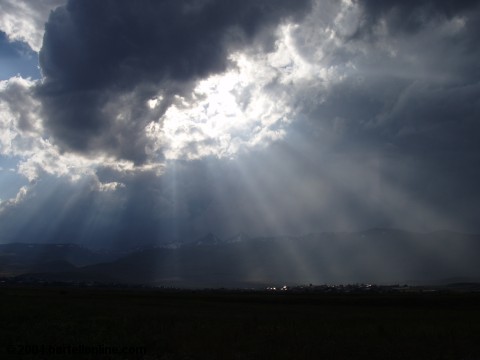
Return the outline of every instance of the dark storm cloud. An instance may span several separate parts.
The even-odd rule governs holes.
[[[344,36],[340,45],[325,50],[322,61],[332,68],[347,68],[342,80],[334,82],[326,92],[321,93],[321,100],[315,101],[315,92],[302,93],[299,100],[311,123],[330,135],[322,139],[335,148],[347,152],[358,148],[398,149],[412,153],[423,151],[438,154],[445,151],[480,151],[473,138],[479,131],[479,104],[477,100],[480,93],[480,67],[478,63],[480,51],[477,45],[480,38],[480,3],[476,1],[388,1],[358,0],[361,11],[360,21],[352,37]],[[381,21],[390,31],[385,32],[374,28]],[[307,48],[301,48],[307,58],[313,57],[313,51]],[[305,42],[299,30],[298,43]],[[364,32],[367,26],[371,34]],[[417,25],[409,24],[410,20]],[[353,63],[354,68],[348,68]]]
[[[322,61],[327,68],[340,69],[342,79],[335,79],[325,91],[307,90],[296,93],[306,120],[291,125],[299,135],[294,143],[304,142],[303,154],[314,157],[321,152],[324,163],[317,166],[331,169],[329,176],[334,184],[342,184],[344,189],[333,189],[340,203],[350,201],[355,214],[351,220],[365,223],[398,227],[422,226],[417,220],[429,218],[425,223],[434,228],[452,228],[478,231],[479,216],[475,210],[480,194],[477,184],[480,180],[479,164],[480,144],[475,140],[480,132],[480,91],[479,42],[480,6],[479,2],[414,1],[358,1],[361,10],[359,23],[354,31],[347,31],[340,45],[323,46]],[[312,62],[315,58],[314,51],[304,46],[301,53]],[[298,44],[306,43],[301,34],[309,31],[300,29],[296,35]],[[347,218],[349,212],[347,207],[336,212]],[[336,26],[325,20],[324,28]],[[332,170],[330,163],[338,163]]]
[[[268,46],[271,40],[267,30],[286,17],[299,16],[307,9],[310,1],[238,0],[227,1],[213,0],[204,1],[152,0],[132,1],[120,0],[112,1],[72,0],[64,7],[57,8],[51,15],[47,24],[40,59],[44,82],[37,90],[44,106],[45,118],[58,142],[68,148],[80,151],[103,151],[139,162],[144,160],[144,144],[139,131],[144,128],[147,115],[140,110],[144,103],[160,90],[168,103],[173,94],[181,94],[196,80],[225,70],[228,66],[227,56],[230,52],[256,40],[259,46]],[[126,108],[123,114],[131,124],[120,129],[115,123],[115,118],[122,106]],[[134,150],[126,150],[133,144]],[[127,93],[129,97],[121,99]]]

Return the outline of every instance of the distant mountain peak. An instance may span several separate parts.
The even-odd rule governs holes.
[[[195,242],[195,245],[217,245],[223,242],[217,236],[212,233],[208,233],[208,234],[201,238]]]
[[[252,237],[246,233],[244,232],[240,232],[235,235],[225,240],[226,243],[234,243],[246,241],[252,239]]]

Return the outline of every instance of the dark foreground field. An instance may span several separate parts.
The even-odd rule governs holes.
[[[469,360],[480,359],[480,294],[394,294],[360,295],[234,293],[198,292],[157,292],[150,290],[132,290],[57,288],[0,288],[0,358],[5,359],[229,359],[462,359]]]

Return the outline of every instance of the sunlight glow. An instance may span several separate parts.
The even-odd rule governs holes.
[[[233,54],[230,59],[236,63],[237,67],[221,75],[215,75],[199,82],[189,98],[176,96],[174,104],[170,106],[159,122],[151,122],[146,128],[146,135],[151,141],[151,145],[147,150],[150,154],[163,151],[167,159],[197,159],[207,156],[230,157],[244,147],[251,147],[283,137],[284,133],[283,126],[287,123],[291,108],[282,100],[282,94],[269,94],[264,87],[273,82],[276,74],[268,68],[261,69],[243,54]],[[151,108],[158,105],[152,101],[148,103]]]
[[[315,47],[319,50],[314,56],[315,61],[308,60],[301,52],[298,45],[299,24],[287,23],[277,28],[277,38],[274,51],[266,53],[259,52],[232,53],[228,59],[235,65],[223,74],[213,75],[198,82],[190,94],[176,97],[161,118],[148,124],[144,130],[149,143],[145,149],[152,158],[161,154],[168,160],[184,159],[191,160],[211,156],[219,158],[232,158],[236,154],[247,149],[267,146],[271,143],[284,137],[288,126],[296,116],[296,99],[290,95],[312,87],[325,90],[331,84],[341,79],[349,69],[335,66],[329,63],[322,53],[322,46],[338,39],[324,39]],[[148,107],[153,110],[160,105],[162,98],[149,100]],[[302,43],[309,42],[309,37],[318,34],[308,34],[300,40]],[[321,102],[323,98],[319,95],[314,101]]]
[[[284,24],[278,28],[275,51],[268,53],[234,53],[228,58],[235,66],[223,74],[213,75],[198,82],[190,95],[182,97],[176,96],[174,102],[159,120],[150,122],[145,130],[150,143],[147,147],[147,152],[151,155],[162,152],[167,160],[184,159],[198,159],[206,156],[225,157],[230,158],[240,151],[259,146],[263,147],[285,136],[286,128],[296,115],[291,96],[292,88],[314,79],[324,81],[337,75],[319,65],[310,63],[296,49],[294,36],[299,26],[295,24]],[[148,102],[149,109],[157,107],[162,99],[153,99]]]
[[[163,96],[159,96],[148,100],[147,104],[150,109],[154,109],[160,105],[163,99]]]

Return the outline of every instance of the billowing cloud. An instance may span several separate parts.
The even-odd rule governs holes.
[[[8,80],[0,82],[0,127],[1,131],[0,140],[0,153],[5,156],[19,158],[17,170],[31,181],[36,181],[42,173],[69,178],[74,181],[85,175],[91,175],[99,164],[117,169],[129,169],[133,166],[127,162],[118,161],[111,158],[99,156],[92,158],[85,158],[72,153],[65,153],[51,142],[48,131],[44,126],[41,111],[41,104],[33,94],[36,82],[19,77],[15,77]]]
[[[51,11],[58,6],[65,4],[66,0],[44,0],[40,1],[22,0],[0,0],[0,11],[2,15],[0,18],[0,29],[8,34],[11,40],[26,42],[34,51],[38,52],[42,46],[44,25]]]
[[[123,1],[105,2],[72,0],[64,7],[57,8],[51,15],[47,24],[43,45],[40,55],[40,62],[44,78],[37,91],[43,105],[45,119],[57,142],[61,147],[86,153],[102,151],[111,155],[141,163],[148,161],[145,151],[147,144],[145,128],[150,122],[157,122],[165,110],[176,102],[175,96],[187,96],[197,81],[225,71],[232,65],[228,55],[250,44],[262,48],[271,46],[271,33],[280,22],[289,19],[293,20],[307,9],[308,1],[189,1]],[[162,104],[153,110],[145,105],[150,99],[162,97]]]
[[[15,77],[7,81],[0,81],[0,105],[1,113],[0,124],[2,131],[0,139],[1,153],[8,155],[16,155],[21,152],[26,151],[31,151],[31,141],[39,135],[42,131],[41,127],[42,123],[39,117],[39,111],[40,105],[31,94],[33,82],[19,77]]]

